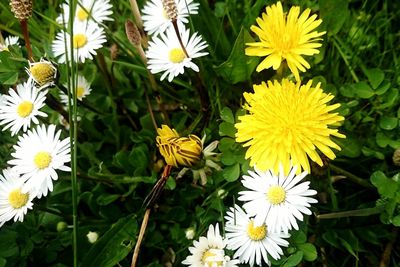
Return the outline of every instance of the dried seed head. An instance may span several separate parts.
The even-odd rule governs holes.
[[[392,157],[394,165],[399,166],[400,166],[400,148],[399,148],[395,150],[393,154],[393,157]]]
[[[27,20],[30,16],[31,18],[33,7],[33,0],[10,0],[11,11],[13,12],[15,17],[20,20]]]
[[[162,0],[163,6],[166,13],[167,17],[173,21],[175,21],[177,18],[178,14],[177,7],[175,1],[176,0]]]
[[[131,20],[127,20],[125,24],[125,28],[127,37],[130,42],[135,46],[139,46],[141,42],[141,36],[139,31],[137,27]]]
[[[116,43],[113,43],[110,49],[110,55],[112,60],[116,60],[119,51],[118,46]]]

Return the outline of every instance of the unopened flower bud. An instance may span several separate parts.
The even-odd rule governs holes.
[[[131,20],[127,20],[125,23],[125,28],[127,37],[130,42],[135,46],[139,46],[141,43],[141,36],[139,31],[137,27]]]
[[[95,232],[89,231],[87,235],[86,235],[88,239],[89,243],[93,244],[94,243],[96,242],[99,236],[97,232]]]
[[[113,43],[110,49],[110,54],[111,60],[116,60],[118,56],[119,48],[118,50],[118,45],[115,43]]]
[[[37,86],[41,89],[46,88],[44,87],[54,86],[57,75],[57,69],[52,62],[49,61],[42,58],[39,62],[29,63],[29,69],[27,69],[27,71],[30,76],[35,82]]]
[[[188,240],[192,240],[193,239],[195,235],[195,231],[193,227],[189,227],[191,228],[187,228],[185,232],[185,235]]]
[[[167,17],[173,21],[177,19],[178,14],[177,10],[177,6],[175,2],[175,0],[162,0],[162,3],[167,16]]]
[[[58,221],[56,228],[57,232],[61,232],[65,230],[67,227],[68,226],[66,222],[62,221],[60,221],[59,223]]]
[[[30,16],[31,18],[33,7],[33,0],[10,0],[11,11],[13,12],[15,17],[20,20],[27,20]]]
[[[400,148],[399,148],[395,150],[393,154],[392,160],[393,160],[394,165],[399,166],[400,166]]]

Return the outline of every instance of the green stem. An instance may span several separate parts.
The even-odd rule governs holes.
[[[351,75],[356,83],[360,82],[359,81],[359,79],[357,76],[353,68],[350,64],[345,53],[343,51],[339,43],[341,41],[335,36],[333,36],[333,43],[336,48],[341,56],[343,60],[348,68]]]
[[[330,163],[329,166],[330,169],[334,172],[338,174],[341,174],[345,176],[351,181],[364,187],[369,188],[374,188],[374,186],[368,182],[368,181],[353,174],[345,170]]]
[[[74,60],[74,49],[70,49],[70,55],[66,54],[68,90],[68,110],[73,112],[69,112],[70,130],[69,132],[70,136],[71,158],[71,176],[72,198],[72,206],[73,234],[72,238],[73,252],[73,266],[76,267],[78,266],[78,203],[77,169],[77,76],[76,74],[77,66]],[[68,23],[68,27],[70,32],[70,48],[74,47],[73,38],[73,30],[74,16],[70,15]],[[70,0],[69,14],[75,14],[75,7],[77,3],[77,0]],[[68,60],[68,56],[70,56],[70,63]]]
[[[368,216],[372,215],[379,214],[385,209],[385,205],[382,205],[371,208],[367,208],[354,210],[339,212],[327,213],[329,214],[316,215],[317,219],[333,219],[347,217],[364,216]]]

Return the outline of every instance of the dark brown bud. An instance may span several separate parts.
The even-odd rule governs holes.
[[[172,20],[172,21],[176,20],[178,15],[177,8],[175,1],[176,0],[162,0],[163,6],[168,18]]]
[[[125,28],[127,37],[130,42],[135,46],[139,46],[141,42],[141,36],[139,31],[137,27],[131,20],[127,20],[125,23]]]

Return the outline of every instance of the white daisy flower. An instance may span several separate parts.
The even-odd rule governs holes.
[[[181,32],[181,39],[189,57],[187,57],[179,42],[179,41],[173,28],[167,30],[166,34],[160,34],[160,38],[156,37],[151,41],[149,43],[149,47],[146,53],[148,60],[148,68],[153,74],[162,72],[161,81],[168,76],[168,81],[170,82],[177,76],[184,73],[184,68],[190,68],[197,72],[199,71],[198,66],[192,62],[192,59],[203,56],[208,54],[208,52],[200,52],[208,46],[205,41],[202,41],[202,37],[195,32],[191,37],[188,29]]]
[[[238,192],[241,196],[237,199],[247,202],[242,206],[251,216],[255,216],[255,223],[259,225],[265,222],[271,231],[282,231],[287,232],[293,228],[298,229],[297,220],[303,221],[303,214],[311,215],[309,208],[311,203],[317,203],[316,199],[309,197],[317,194],[317,191],[309,189],[309,181],[298,184],[308,173],[304,172],[296,176],[296,168],[292,168],[287,177],[282,170],[277,175],[273,175],[271,171],[262,172],[256,169],[255,172],[249,171],[249,175],[243,175],[242,184],[252,191],[246,191]]]
[[[77,99],[80,101],[88,95],[89,95],[92,89],[90,87],[91,84],[86,80],[84,76],[80,75],[78,75],[77,82],[77,90],[76,95],[77,93]],[[60,90],[60,94],[61,102],[62,102],[66,105],[68,105],[68,95],[67,95],[61,91]],[[67,87],[67,85],[64,85],[64,87]]]
[[[34,191],[32,190],[24,192],[23,189],[24,180],[14,171],[9,168],[4,170],[3,171],[3,175],[0,175],[0,227],[6,222],[10,220],[14,219],[14,222],[19,221],[23,222],[24,216],[28,210],[28,209],[32,209],[33,204],[32,201],[36,196]]]
[[[232,260],[224,253],[225,244],[221,235],[220,236],[219,227],[217,223],[216,226],[210,225],[207,233],[207,237],[201,236],[198,241],[193,242],[194,247],[189,247],[190,254],[181,264],[188,265],[191,267],[223,267],[221,266],[230,267],[235,267],[240,262],[237,260]]]
[[[58,176],[56,170],[66,171],[70,171],[69,167],[64,164],[70,162],[70,147],[69,138],[67,138],[60,140],[61,131],[55,132],[55,125],[49,125],[47,128],[43,125],[39,125],[36,129],[30,130],[25,134],[21,136],[19,136],[17,144],[13,146],[15,152],[11,154],[15,158],[8,161],[8,164],[13,165],[13,168],[17,173],[22,174],[22,178],[26,181],[25,186],[25,190],[37,189],[39,199],[42,195],[46,196],[48,192],[53,190],[53,185],[52,180],[57,180]]]
[[[21,128],[25,132],[32,122],[38,124],[39,122],[37,118],[38,116],[47,117],[47,114],[39,110],[46,104],[44,102],[46,98],[47,91],[39,91],[33,84],[33,80],[28,80],[26,83],[18,84],[15,91],[11,87],[9,90],[9,95],[4,95],[5,101],[0,107],[0,125],[4,125],[3,130],[10,128],[12,135],[15,135]]]
[[[143,16],[142,14],[143,25],[145,30],[148,34],[157,36],[158,34],[163,33],[168,29],[173,27],[171,21],[168,17],[166,12],[163,6],[162,0],[149,0],[142,10]],[[177,22],[179,30],[184,28],[184,24],[189,22],[188,18],[190,14],[198,14],[199,3],[196,3],[192,0],[175,0],[177,8]]]
[[[31,79],[33,79],[37,86],[41,89],[53,86],[55,85],[55,83],[57,75],[57,69],[55,65],[50,61],[43,58],[41,58],[39,62],[29,62],[29,68],[26,68],[26,71]]]
[[[10,36],[6,38],[5,37],[4,43],[0,43],[0,52],[3,51],[8,51],[8,47],[13,45],[18,44],[19,38],[20,37],[14,36]]]
[[[102,23],[106,21],[111,21],[114,19],[110,16],[113,14],[112,10],[112,6],[109,0],[82,0],[78,2],[76,7],[74,20],[77,22],[86,22],[89,20],[93,20],[98,23]],[[69,0],[65,0],[67,1],[61,5],[61,8],[63,13],[58,16],[56,20],[59,24],[67,24],[69,20]]]
[[[106,40],[105,34],[103,28],[100,28],[97,23],[91,22],[86,23],[75,23],[73,31],[73,52],[75,61],[84,63],[86,59],[93,59],[93,55],[96,55],[96,50],[102,47]],[[66,63],[66,56],[65,41],[67,46],[68,57],[70,58],[70,41],[71,37],[69,33],[62,31],[57,34],[56,38],[53,42],[52,46],[52,50],[55,57],[59,57],[58,62],[61,63]]]
[[[251,267],[255,263],[260,267],[263,259],[266,264],[270,265],[268,255],[277,260],[283,255],[283,251],[280,246],[287,247],[290,243],[282,238],[290,238],[289,234],[281,232],[271,232],[265,224],[255,227],[254,220],[237,205],[236,204],[235,209],[231,207],[224,219],[227,219],[225,227],[227,248],[235,251],[234,258],[239,258],[241,263],[249,263]]]

